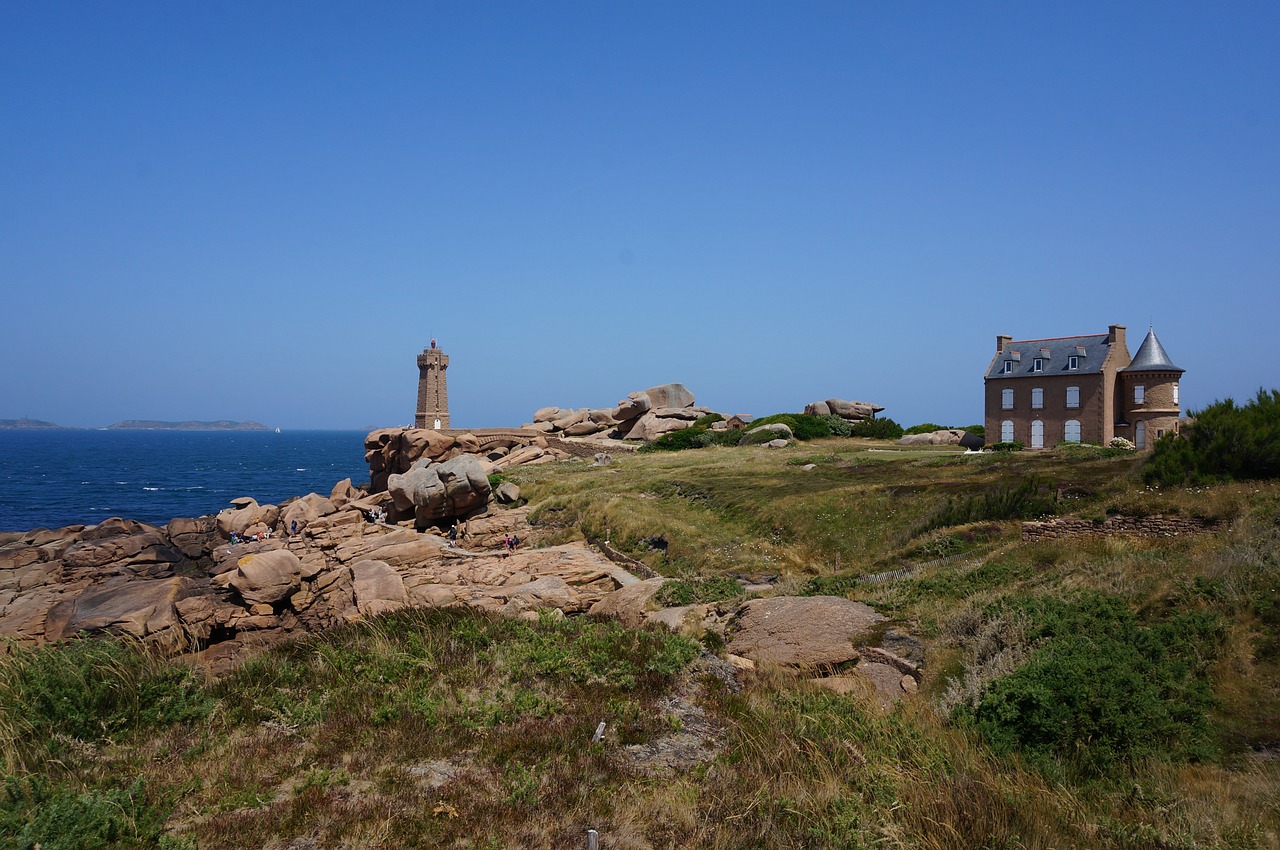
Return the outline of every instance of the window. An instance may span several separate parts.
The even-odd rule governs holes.
[[[1077,420],[1067,420],[1064,424],[1064,441],[1073,443],[1077,443],[1081,442],[1081,423]]]
[[[1179,385],[1175,382],[1172,386],[1172,400],[1174,405],[1177,406],[1180,404],[1180,398]]]
[[[1080,388],[1077,386],[1071,386],[1066,388],[1066,408],[1080,408]]]
[[[1134,390],[1134,404],[1143,404],[1145,401],[1145,385],[1135,385]]]
[[[1013,409],[1014,405],[1014,390],[1011,388],[1004,388],[1001,393],[1001,403],[1002,409]]]
[[[1044,395],[1044,391],[1043,388],[1033,388],[1032,390],[1031,405],[1033,409],[1043,409],[1044,405],[1043,399]]]
[[[1014,423],[1010,420],[1004,420],[1001,424],[1001,442],[1014,442]]]
[[[1013,371],[1013,360],[1006,360],[1003,364],[1002,374],[1011,374]]]
[[[1035,358],[1033,361],[1032,371],[1037,373],[1043,371],[1043,364],[1044,362],[1042,358]]]
[[[1079,355],[1068,355],[1068,370],[1071,371],[1078,370],[1079,366]]]
[[[1034,420],[1031,426],[1031,448],[1043,448],[1044,444],[1044,423],[1040,420]]]
[[[1143,421],[1138,421],[1135,426],[1135,445],[1138,450],[1145,449],[1146,431],[1146,423]]]

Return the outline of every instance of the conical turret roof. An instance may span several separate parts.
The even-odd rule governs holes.
[[[1124,367],[1123,371],[1171,371],[1182,372],[1186,371],[1173,364],[1155,334],[1152,328],[1144,339],[1137,352],[1128,366]]]

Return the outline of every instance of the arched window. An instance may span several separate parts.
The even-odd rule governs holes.
[[[1064,441],[1075,443],[1081,442],[1081,423],[1077,420],[1067,420],[1064,424]]]
[[[1032,389],[1032,398],[1031,405],[1033,409],[1043,409],[1044,405],[1044,389],[1036,387]]]
[[[1044,423],[1040,420],[1033,420],[1031,427],[1031,448],[1043,448],[1044,444]]]
[[[1144,421],[1138,421],[1135,426],[1135,445],[1137,449],[1145,449],[1146,433],[1146,425]]]
[[[1080,408],[1080,388],[1077,386],[1071,386],[1066,388],[1066,408]]]
[[[1001,442],[1014,442],[1014,423],[1010,420],[1004,420],[1001,424]]]
[[[1002,390],[1001,397],[1002,409],[1012,409],[1014,405],[1014,390],[1011,388],[1006,388]]]

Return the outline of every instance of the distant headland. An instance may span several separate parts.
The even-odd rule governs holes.
[[[227,420],[207,421],[183,421],[177,422],[153,420],[123,420],[108,426],[108,430],[170,430],[193,431],[231,430],[244,431],[265,431],[270,430],[267,426],[252,420],[240,422]]]
[[[0,430],[65,430],[64,427],[51,422],[24,417],[17,419],[0,419]]]
[[[256,421],[234,421],[228,420],[200,421],[122,420],[107,426],[105,430],[157,430],[180,431],[267,431],[272,429]],[[0,430],[87,430],[66,427],[50,422],[25,417],[17,419],[0,419]]]

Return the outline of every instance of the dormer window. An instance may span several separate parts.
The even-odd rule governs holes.
[[[1012,360],[1006,360],[1003,364],[1002,374],[1012,374],[1014,370],[1014,365]]]
[[[1034,358],[1031,372],[1038,373],[1043,371],[1044,362],[1043,358]]]
[[[1067,367],[1069,371],[1079,370],[1080,355],[1069,355]]]

